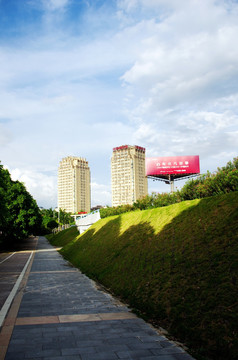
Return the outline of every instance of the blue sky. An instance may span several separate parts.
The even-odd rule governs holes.
[[[236,1],[226,0],[97,0],[0,0],[0,159],[3,165],[9,169],[13,178],[23,181],[40,206],[57,207],[57,170],[60,159],[69,155],[85,157],[89,161],[92,184],[92,204],[111,205],[110,162],[113,147],[125,144],[144,146],[148,156],[200,155],[201,172],[214,171],[237,155],[238,142],[238,49],[236,45],[238,36],[238,6]],[[169,191],[169,187],[163,183],[149,181],[149,191]],[[183,183],[177,181],[178,188]]]

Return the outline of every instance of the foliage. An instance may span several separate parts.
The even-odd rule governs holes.
[[[21,182],[12,180],[8,170],[3,169],[3,165],[0,165],[0,193],[1,197],[0,214],[0,243],[8,243],[20,240],[34,233],[39,233],[42,222],[41,214],[36,202],[29,193]]]
[[[9,216],[9,211],[7,205],[7,192],[10,175],[8,171],[2,168],[4,167],[0,164],[0,210],[0,235],[1,237],[1,233],[7,226],[7,220]]]
[[[44,209],[40,211],[36,202],[25,188],[24,184],[18,181],[13,181],[8,170],[4,169],[0,163],[0,241],[0,245],[4,246],[27,237],[31,234],[43,234],[50,233],[52,229],[58,226],[58,217],[61,225],[74,223],[74,221],[70,214],[60,209],[59,213],[51,209]]]
[[[128,205],[123,205],[115,207],[111,207],[107,206],[106,208],[101,208],[100,210],[100,214],[101,218],[104,218],[108,216],[119,215],[119,214],[134,210],[134,207],[132,205],[126,204]]]
[[[54,219],[47,219],[46,227],[52,230],[58,226],[58,222]]]
[[[52,210],[52,208],[48,209],[43,209],[41,210],[42,220],[42,234],[44,234],[51,233],[52,229],[58,227],[58,216],[56,211]]]
[[[237,298],[238,288],[238,191],[227,194],[189,201],[184,201],[175,205],[142,211],[139,210],[100,220],[89,228],[86,232],[78,236],[62,249],[61,253],[71,262],[89,276],[97,280],[123,299],[152,322],[167,329],[170,334],[193,350],[196,357],[200,359],[229,360],[236,360],[238,351],[237,334],[238,310]]]
[[[229,161],[226,166],[217,169],[216,173],[213,174],[208,171],[207,173],[202,175],[195,179],[188,180],[181,190],[173,193],[153,193],[137,200],[133,205],[124,205],[116,207],[108,207],[100,210],[101,218],[114,215],[118,215],[125,212],[133,211],[138,209],[142,210],[166,206],[186,200],[200,199],[203,198],[231,192],[238,191],[238,156],[232,160],[234,161]]]
[[[175,203],[180,202],[179,192],[169,193],[161,193],[161,194],[153,192],[151,195],[148,195],[138,200],[134,203],[134,209],[138,209],[142,210],[160,207],[167,206]]]
[[[59,221],[61,225],[70,224],[74,224],[74,220],[70,213],[68,213],[65,211],[61,209],[59,211]]]
[[[51,208],[49,209],[43,209],[41,210],[42,218],[42,222],[43,228],[42,233],[45,234],[50,234],[53,229],[58,227],[60,225],[70,224],[74,224],[74,220],[69,213],[66,212],[60,209],[60,212],[56,211]]]

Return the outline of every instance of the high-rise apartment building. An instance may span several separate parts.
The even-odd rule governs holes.
[[[59,166],[58,171],[58,208],[67,211],[65,212],[76,213],[81,211],[90,212],[91,202],[90,179],[90,169],[86,160],[86,159],[79,157],[73,157],[69,156],[62,159]]]
[[[117,147],[113,148],[113,154],[111,160],[111,172],[112,194],[112,206],[118,206],[124,204],[132,204],[138,199],[148,194],[148,188],[147,179],[145,173],[145,148],[137,146],[124,145],[124,146]]]

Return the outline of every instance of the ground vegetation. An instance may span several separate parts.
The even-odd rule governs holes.
[[[183,201],[177,204],[153,209],[139,210],[101,219],[81,235],[68,239],[61,251],[62,255],[89,276],[96,280],[125,301],[138,313],[156,326],[165,328],[171,337],[187,345],[195,359],[236,360],[238,351],[237,331],[238,313],[237,295],[238,291],[238,191],[206,198]],[[67,239],[67,231],[63,234]]]

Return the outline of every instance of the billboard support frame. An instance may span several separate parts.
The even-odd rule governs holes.
[[[157,180],[155,181],[160,181],[164,182],[168,184],[170,183],[170,179],[164,178],[159,177],[151,175],[147,175],[146,177],[153,180],[153,181]],[[191,178],[192,177],[196,177],[202,175],[199,173],[197,174],[192,174],[185,176],[177,178],[171,178],[171,181],[177,181]]]
[[[174,191],[174,179],[171,179],[171,175],[169,175],[169,180],[171,192],[172,194]]]
[[[162,181],[170,185],[171,192],[174,192],[174,181],[191,178],[192,177],[196,177],[200,175],[200,171],[199,156],[197,155],[189,156],[172,156],[160,157],[146,158],[146,177],[151,179],[156,180]]]
[[[200,176],[202,174],[198,173],[200,174],[191,174],[187,176],[176,178],[171,177],[171,175],[168,175],[168,179],[164,178],[161,178],[154,176],[147,175],[146,177],[153,180],[154,181],[161,181],[166,183],[164,184],[169,184],[171,189],[171,192],[174,192],[174,182],[180,180],[186,180],[191,178],[194,177]]]

